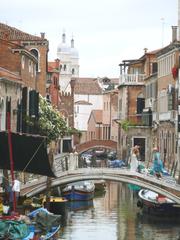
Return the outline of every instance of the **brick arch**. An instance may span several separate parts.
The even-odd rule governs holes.
[[[86,151],[92,148],[98,147],[107,148],[114,150],[117,150],[117,142],[110,140],[93,140],[86,142],[75,146],[75,148],[76,152],[81,153]]]

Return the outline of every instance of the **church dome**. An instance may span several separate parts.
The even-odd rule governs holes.
[[[74,58],[79,58],[79,54],[77,49],[73,48],[69,49],[71,50],[71,57]]]
[[[66,36],[64,32],[62,35],[62,42],[58,45],[57,49],[57,53],[62,53],[60,54],[64,53],[67,54],[71,54],[71,49],[70,48],[66,43]]]

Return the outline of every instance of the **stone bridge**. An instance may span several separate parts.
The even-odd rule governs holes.
[[[76,152],[80,154],[81,153],[86,151],[92,148],[98,148],[98,147],[102,148],[106,148],[114,150],[117,150],[117,142],[110,140],[91,140],[93,141],[89,141],[75,146],[75,148]]]
[[[159,179],[153,176],[136,172],[133,172],[127,169],[123,169],[99,168],[80,168],[78,169],[61,172],[57,178],[51,179],[51,184],[52,188],[55,187],[73,182],[84,180],[103,180],[121,182],[134,184],[139,186],[143,188],[147,188],[148,189],[164,195],[180,204],[180,185],[177,184],[165,178]],[[47,178],[45,177],[41,179],[38,179],[32,183],[24,185],[21,190],[21,196],[25,196],[30,197],[34,195],[38,194],[44,191],[47,187]]]

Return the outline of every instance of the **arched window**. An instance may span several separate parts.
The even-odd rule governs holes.
[[[75,69],[73,67],[72,72],[73,76],[75,73]]]
[[[36,64],[36,71],[38,72],[40,68],[39,67],[39,52],[35,49],[31,49],[30,51],[38,60],[38,64]]]
[[[64,71],[66,71],[66,64],[64,64]]]

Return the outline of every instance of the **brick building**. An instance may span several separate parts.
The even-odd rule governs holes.
[[[109,90],[104,91],[103,96],[103,105],[102,122],[103,126],[102,135],[102,139],[105,140],[112,140],[118,142],[118,125],[116,121],[118,113],[118,90],[116,89],[108,91]]]
[[[38,94],[34,89],[36,89],[36,69],[37,59],[32,53],[28,51],[23,47],[4,38],[0,38],[0,48],[1,54],[0,58],[1,76],[1,97],[4,103],[1,109],[1,130],[7,129],[7,112],[9,112],[11,119],[11,126],[14,131],[21,132],[28,132],[24,116],[29,115],[33,115],[35,106],[37,102],[35,103],[33,98]]]
[[[120,127],[119,151],[118,151],[121,158],[129,157],[131,147],[135,145],[140,145],[141,161],[149,160],[152,147],[151,144],[151,133],[152,117],[152,113],[145,105],[145,79],[153,75],[157,70],[157,62],[156,55],[157,51],[149,52],[148,53],[146,48],[144,54],[141,58],[133,60],[124,60],[122,64],[120,64],[120,77],[118,99],[118,115]],[[148,121],[143,120],[148,115]],[[144,114],[144,109],[146,110]]]
[[[46,97],[48,100],[52,105],[57,107],[58,110],[59,108],[60,101],[59,92],[60,88],[59,81],[60,69],[59,71],[60,65],[60,61],[61,60],[57,59],[53,62],[48,62],[48,71],[47,75],[46,90]]]
[[[92,110],[88,121],[87,137],[87,141],[96,140],[102,140],[102,112],[104,111],[100,110]]]
[[[20,55],[22,50],[28,54],[30,54],[31,52],[32,58],[36,58],[37,63],[36,63],[34,67],[34,61],[31,59],[28,60],[28,66],[29,72],[31,72],[33,78],[33,74],[36,74],[36,80],[35,84],[33,83],[31,78],[26,79],[26,75],[21,72],[19,72],[20,76],[21,74],[24,82],[25,80],[25,84],[27,87],[31,87],[34,85],[33,89],[34,89],[39,92],[42,96],[46,97],[46,84],[47,62],[47,58],[49,47],[49,42],[45,38],[45,34],[43,33],[42,32],[40,37],[29,34],[15,28],[2,23],[0,23],[0,38],[10,42],[14,44],[17,44],[18,48],[14,49],[14,53],[17,53],[19,51]],[[25,57],[21,56],[21,62],[16,62],[16,56],[15,56],[12,61],[4,58],[2,56],[2,62],[1,60],[0,64],[5,64],[1,66],[6,68],[11,71],[17,71],[16,66],[26,61],[27,60]],[[18,71],[22,70],[20,67]]]
[[[11,127],[12,131],[16,132],[18,128],[18,121],[17,108],[20,103],[21,99],[21,90],[23,85],[21,77],[19,75],[9,71],[4,68],[0,67],[0,131],[3,131],[7,129],[8,119],[8,112],[10,113],[10,117],[9,121],[11,122]]]

